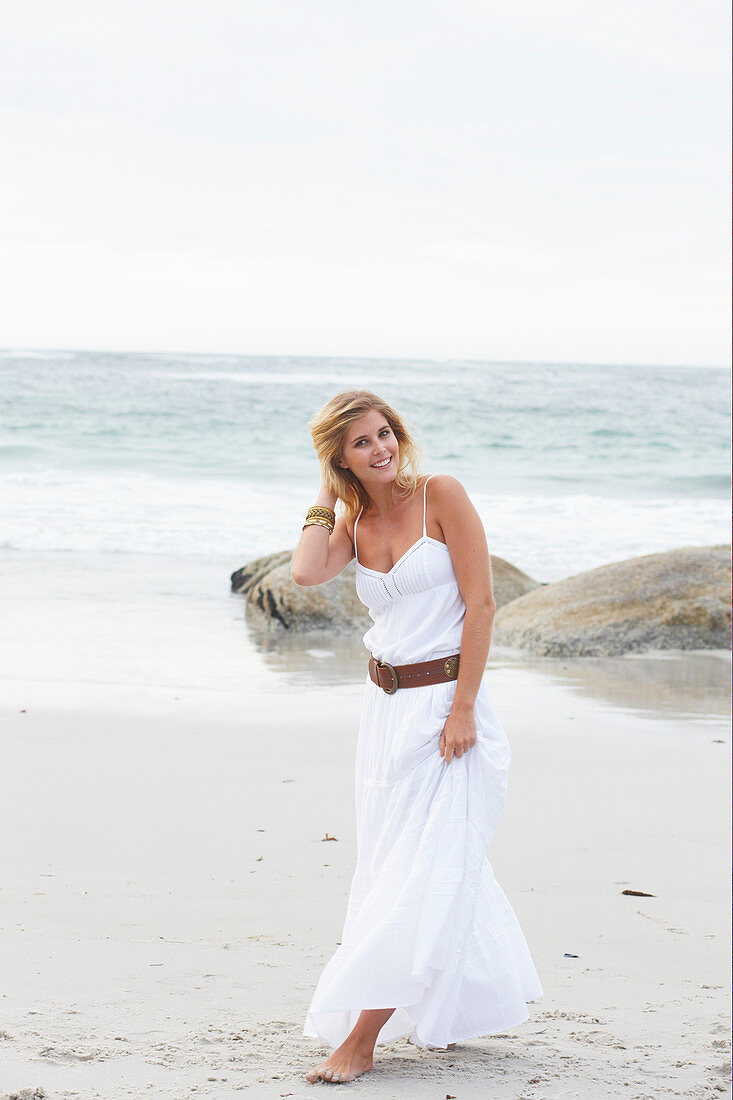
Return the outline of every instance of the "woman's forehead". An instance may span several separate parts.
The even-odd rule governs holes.
[[[346,440],[347,444],[357,440],[361,436],[371,430],[378,430],[385,426],[389,426],[389,423],[383,414],[373,409],[363,416],[353,422],[350,426],[346,436]]]

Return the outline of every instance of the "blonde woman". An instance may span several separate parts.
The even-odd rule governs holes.
[[[509,743],[490,701],[484,677],[495,609],[488,549],[482,522],[460,482],[448,474],[420,475],[419,450],[401,417],[369,390],[336,394],[309,423],[321,470],[322,486],[292,557],[291,576],[300,585],[318,585],[336,576],[356,556],[356,589],[374,622],[363,638],[369,655],[356,758],[357,859],[341,943],[321,974],[306,1020],[304,1034],[322,1039],[334,1049],[328,1058],[306,1075],[309,1081],[347,1083],[372,1068],[374,1045],[406,1036],[417,1045],[443,1047],[468,1038],[504,1031],[528,1019],[527,1002],[543,995],[539,980],[515,913],[494,877],[485,852],[503,809],[510,758]],[[339,498],[344,510],[337,520],[334,509]]]

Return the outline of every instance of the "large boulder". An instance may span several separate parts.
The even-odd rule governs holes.
[[[271,554],[269,554],[254,560],[237,570],[231,576],[231,588],[234,593],[247,595],[253,586],[266,574],[281,564],[289,563],[292,555],[291,549]]]
[[[302,631],[324,628],[335,630],[364,632],[372,623],[367,610],[357,597],[355,589],[355,561],[351,561],[342,573],[324,584],[312,586],[297,586],[290,576],[291,551],[283,551],[254,560],[232,574],[232,590],[245,596],[247,609],[284,628]],[[537,582],[501,558],[491,556],[494,593],[497,607],[537,587]]]
[[[551,657],[602,656],[658,649],[702,649],[727,648],[730,642],[731,613],[730,608],[731,563],[730,547],[723,545],[708,547],[689,547],[625,560],[598,568],[537,588],[501,608],[494,622],[493,643]]]
[[[337,576],[329,581],[319,585],[305,587],[297,585],[292,581],[289,562],[274,569],[255,585],[249,597],[250,602],[276,619],[284,626],[292,629],[307,630],[322,628],[338,631],[359,630],[362,634],[371,623],[367,610],[358,599],[355,589],[355,569],[353,561]]]

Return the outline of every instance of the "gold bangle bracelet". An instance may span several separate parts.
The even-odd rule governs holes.
[[[304,531],[305,527],[315,525],[321,526],[328,530],[330,535],[333,531],[333,526],[325,520],[316,518],[311,519],[307,520],[302,529],[303,529]]]
[[[325,506],[313,506],[308,509],[306,516],[307,519],[316,518],[325,518],[335,523],[335,514],[334,510]]]

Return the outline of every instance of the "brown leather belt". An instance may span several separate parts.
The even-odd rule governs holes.
[[[399,688],[415,687],[455,680],[458,674],[460,654],[456,654],[449,657],[419,663],[394,666],[386,662],[380,662],[371,654],[369,661],[369,675],[372,681],[388,694],[392,694]]]

